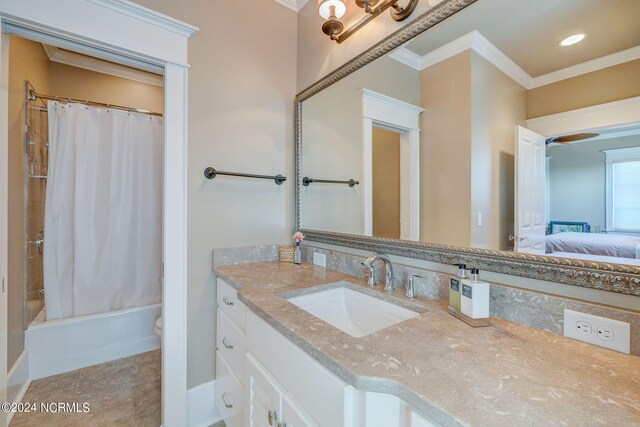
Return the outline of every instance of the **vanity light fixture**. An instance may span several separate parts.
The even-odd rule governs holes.
[[[390,12],[393,19],[399,22],[408,18],[413,12],[418,3],[418,0],[403,0],[405,4],[404,7],[400,6],[401,0],[355,0],[356,5],[364,10],[366,15],[345,31],[343,23],[339,19],[347,12],[346,0],[318,0],[319,15],[326,20],[322,27],[323,32],[338,43],[341,43],[362,27],[388,9],[391,9]]]
[[[585,34],[576,34],[569,36],[560,41],[559,44],[560,46],[565,47],[573,45],[581,41],[585,38]]]

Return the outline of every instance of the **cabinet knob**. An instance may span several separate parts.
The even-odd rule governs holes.
[[[223,301],[226,305],[231,306],[235,305],[234,304],[234,302],[226,296],[224,298],[223,296]]]
[[[222,340],[222,344],[223,344],[225,348],[232,350],[233,349],[233,345],[229,344],[227,337],[224,337]]]
[[[278,421],[278,418],[277,411],[272,410],[268,410],[268,419],[269,425],[273,425],[275,424],[273,423]],[[275,426],[278,427],[278,425]]]
[[[222,394],[222,400],[226,408],[233,408],[233,403],[231,399],[230,398],[230,394],[225,392],[225,393]]]

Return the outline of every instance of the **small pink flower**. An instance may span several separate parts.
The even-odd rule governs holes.
[[[305,236],[299,231],[293,235],[293,237],[294,241],[298,244],[302,242],[304,240]]]

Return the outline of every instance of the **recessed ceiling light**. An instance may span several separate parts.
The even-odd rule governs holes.
[[[585,34],[575,34],[570,36],[569,36],[559,42],[559,45],[564,47],[573,45],[581,41],[585,38]]]

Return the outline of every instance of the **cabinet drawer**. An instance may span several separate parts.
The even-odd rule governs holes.
[[[245,427],[245,390],[231,372],[227,364],[218,351],[216,354],[216,381],[215,396],[216,406],[227,427]]]
[[[237,294],[237,290],[223,280],[219,278],[217,280],[217,304],[221,309],[242,331],[246,331],[246,306],[238,300]]]
[[[246,336],[229,318],[219,307],[217,313],[217,331],[216,338],[217,350],[224,359],[231,371],[236,377],[240,381],[241,385],[246,386],[245,372]]]
[[[340,426],[345,425],[351,411],[346,409],[345,400],[348,400],[347,385],[294,344],[252,312],[247,311],[247,351],[254,354],[286,391],[290,393],[309,416],[318,424],[322,426]]]

